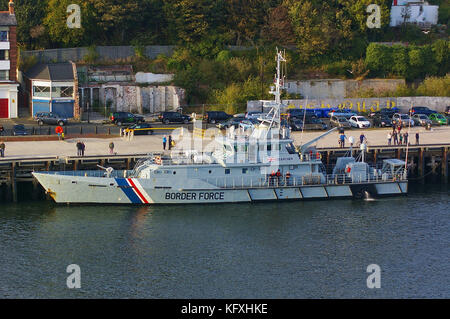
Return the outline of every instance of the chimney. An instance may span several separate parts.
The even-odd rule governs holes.
[[[14,4],[13,0],[10,0],[9,5],[9,13],[10,15],[14,15],[15,13],[14,8]]]

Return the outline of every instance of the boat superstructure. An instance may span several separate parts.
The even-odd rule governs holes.
[[[281,125],[280,113],[282,104],[281,97],[284,82],[281,72],[281,63],[286,62],[282,52],[277,50],[277,72],[271,92],[275,97],[271,111],[264,117],[260,119],[260,126],[246,132],[231,129],[224,135],[216,136],[210,150],[206,152],[201,149],[175,149],[169,153],[153,153],[138,161],[133,170],[115,171],[111,169],[93,171],[41,172],[32,174],[57,203],[154,204],[211,203],[264,201],[265,200],[289,200],[338,198],[353,197],[361,198],[368,194],[374,196],[407,194],[407,182],[404,162],[399,160],[385,160],[382,169],[372,168],[362,160],[351,156],[339,158],[332,174],[328,174],[321,160],[321,155],[314,149],[313,144],[336,129],[331,130],[299,147],[295,147],[288,128]]]

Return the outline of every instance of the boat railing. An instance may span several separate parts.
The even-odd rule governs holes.
[[[216,187],[229,189],[256,188],[290,187],[321,185],[324,186],[360,184],[362,183],[367,184],[385,182],[390,182],[407,181],[407,175],[403,174],[385,174],[381,175],[359,174],[349,176],[348,174],[323,175],[317,174],[312,174],[299,177],[272,177],[268,176],[257,179],[244,179],[244,177],[228,178],[211,178],[201,179],[205,182]]]

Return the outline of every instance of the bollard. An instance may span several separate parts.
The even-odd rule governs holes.
[[[82,126],[80,126],[80,135],[84,134],[83,133]]]
[[[95,129],[95,133],[97,136],[98,132],[98,128],[96,124]]]

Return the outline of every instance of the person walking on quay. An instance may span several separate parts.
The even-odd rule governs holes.
[[[344,133],[343,133],[341,134],[340,135],[339,140],[340,148],[344,148],[345,146],[345,141],[346,137]]]
[[[392,139],[392,134],[389,132],[388,131],[387,138],[388,144],[390,147]]]
[[[409,137],[408,132],[405,132],[403,138],[405,146],[406,145],[408,145],[408,135]]]
[[[5,157],[5,149],[6,147],[4,142],[2,141],[0,141],[0,157],[3,158]]]
[[[109,147],[109,153],[110,155],[114,155],[114,148],[115,146],[113,142],[110,142]]]
[[[163,150],[166,150],[167,137],[165,136],[164,136],[162,141],[163,143]]]
[[[83,156],[81,155],[82,153],[82,146],[81,141],[77,141],[76,145],[77,151],[77,156]]]
[[[415,135],[416,141],[416,145],[419,145],[419,141],[420,135],[419,137],[419,133],[418,131]]]
[[[400,134],[402,129],[402,125],[401,121],[398,125],[397,129],[398,131],[399,136]]]
[[[367,140],[364,134],[365,133],[361,133],[360,138],[360,145],[363,144],[365,140]]]
[[[398,135],[396,131],[394,129],[393,138],[394,145],[398,145]]]
[[[83,156],[84,158],[86,146],[84,142],[81,142],[81,156]]]
[[[168,150],[170,151],[172,147],[172,139],[171,135],[169,135],[168,146]]]
[[[399,134],[399,145],[402,145],[403,143],[403,134],[402,134],[399,132],[398,136]]]

